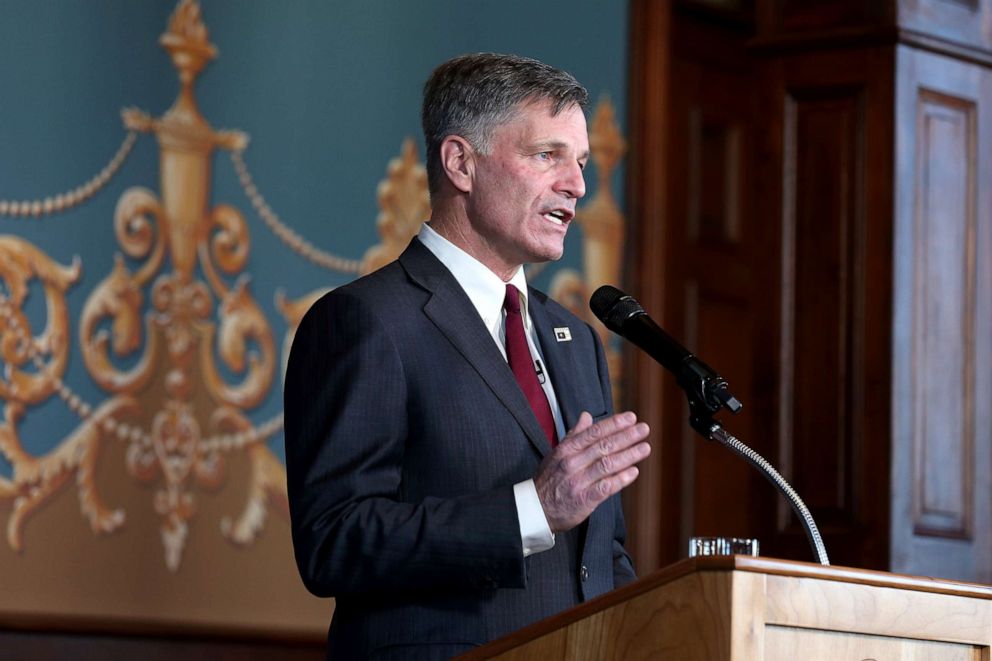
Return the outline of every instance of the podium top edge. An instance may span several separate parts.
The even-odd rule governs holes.
[[[641,579],[646,581],[658,578],[664,583],[678,576],[696,571],[741,571],[802,578],[809,578],[936,593],[992,600],[992,586],[943,578],[918,576],[834,565],[826,566],[817,563],[762,557],[736,556],[710,556],[690,558],[671,565]]]

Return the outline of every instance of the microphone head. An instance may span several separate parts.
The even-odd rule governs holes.
[[[603,285],[594,292],[590,300],[590,308],[593,313],[608,328],[612,331],[622,334],[622,325],[630,318],[644,313],[643,308],[634,298],[609,285]]]

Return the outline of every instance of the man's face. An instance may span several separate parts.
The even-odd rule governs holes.
[[[471,193],[468,197],[468,214],[475,245],[474,256],[507,281],[522,263],[541,262],[561,258],[566,231],[575,214],[576,201],[586,193],[582,170],[590,157],[586,121],[581,108],[572,105],[553,117],[550,102],[532,102],[519,105],[515,118],[494,131],[489,155],[476,154],[476,166]]]

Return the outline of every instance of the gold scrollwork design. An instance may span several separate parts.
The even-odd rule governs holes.
[[[147,189],[137,187],[126,190],[116,206],[114,217],[115,234],[124,254],[133,259],[145,259],[137,273],[132,274],[125,265],[123,255],[117,254],[113,270],[94,290],[85,302],[80,325],[80,340],[84,362],[91,375],[102,388],[113,393],[130,392],[141,389],[151,376],[157,349],[156,336],[147,323],[142,323],[143,287],[159,269],[163,261],[166,241],[162,232],[165,213],[157,197]],[[131,370],[124,372],[117,368],[110,359],[110,348],[117,356],[124,357],[138,351],[143,337],[148,338],[144,354]],[[110,333],[100,326],[107,319],[111,320]]]
[[[152,455],[159,470],[164,474],[165,485],[154,494],[154,505],[157,513],[165,517],[160,531],[165,548],[167,566],[174,571],[178,568],[188,532],[188,521],[195,513],[195,501],[192,495],[186,488],[190,475],[195,476],[202,485],[215,486],[220,481],[200,466],[201,460],[198,452],[202,439],[200,427],[191,405],[186,402],[171,400],[154,416],[150,441],[150,450],[145,450],[145,455]],[[154,476],[155,471],[135,474],[146,479]]]
[[[247,545],[253,542],[264,527],[268,509],[272,505],[288,518],[289,512],[285,469],[281,463],[264,444],[256,443],[248,446],[247,451],[251,464],[251,477],[248,496],[245,507],[241,514],[235,519],[225,518],[220,521],[222,534],[232,542],[239,545]]]
[[[87,518],[93,531],[99,533],[113,532],[123,524],[125,517],[123,509],[111,509],[105,506],[98,494],[94,477],[100,444],[106,434],[113,429],[119,416],[136,414],[139,410],[137,402],[129,396],[119,396],[105,402],[50,453],[41,457],[32,456],[24,452],[17,431],[17,423],[23,412],[19,407],[7,405],[4,423],[0,423],[0,451],[10,459],[14,467],[13,480],[4,480],[0,495],[13,499],[13,507],[7,526],[7,541],[16,552],[23,550],[23,527],[30,514],[65,486],[71,477],[75,475],[82,512]]]
[[[90,374],[103,389],[113,393],[131,392],[142,389],[152,375],[154,358],[157,353],[156,335],[147,323],[143,334],[142,313],[143,296],[138,280],[126,269],[122,255],[117,255],[113,270],[93,291],[84,305],[80,326],[80,341],[84,362]],[[139,361],[131,370],[124,372],[117,368],[110,359],[109,347],[116,354],[123,357],[132,354],[140,347],[142,336],[147,338],[145,350]],[[99,327],[105,319],[111,319],[111,332]]]
[[[111,399],[98,407],[91,419],[83,426],[83,430],[90,438],[79,454],[78,470],[76,476],[82,513],[87,517],[92,531],[96,533],[109,533],[119,528],[125,521],[124,509],[110,509],[104,505],[95,486],[95,473],[98,465],[99,451],[103,437],[98,430],[110,435],[116,427],[118,416],[140,414],[140,408],[136,400],[129,396],[123,395]]]
[[[135,283],[139,285],[145,285],[160,268],[164,255],[166,242],[161,231],[165,213],[158,198],[149,190],[139,187],[133,187],[124,192],[115,209],[114,220],[115,233],[118,241],[127,256],[136,259],[148,258],[134,277]],[[149,216],[155,217],[156,225],[149,220]]]
[[[235,208],[229,205],[217,205],[206,220],[207,233],[214,232],[209,241],[200,241],[197,248],[199,260],[206,278],[214,292],[220,297],[226,296],[230,290],[218,273],[218,269],[228,275],[236,275],[244,269],[249,255],[250,237],[243,215]]]
[[[218,230],[211,241],[211,254],[214,260],[221,270],[228,274],[238,273],[245,267],[249,252],[250,241],[246,223],[240,211],[229,205],[219,205],[214,209],[208,222]]]
[[[64,372],[68,358],[68,335],[69,321],[65,295],[69,287],[77,281],[81,273],[81,266],[78,258],[68,267],[60,265],[27,241],[14,236],[0,236],[0,279],[5,290],[0,301],[0,357],[5,365],[0,383],[0,396],[7,401],[23,404],[35,404],[49,397],[55,390],[54,380]],[[45,296],[47,318],[45,327],[37,337],[33,335],[30,323],[22,308],[28,295],[29,283],[34,278],[41,282]],[[34,372],[24,369],[32,356],[38,357]]]
[[[430,216],[430,202],[428,190],[426,169],[418,161],[415,141],[408,136],[402,143],[400,156],[391,160],[387,167],[387,177],[379,184],[377,195],[380,211],[376,223],[381,242],[367,250],[361,263],[360,274],[367,274],[395,260],[407,246],[420,227]]]
[[[203,381],[214,398],[231,406],[243,409],[256,407],[267,394],[273,379],[275,364],[274,340],[268,323],[263,313],[248,292],[247,278],[241,277],[221,301],[220,310],[221,323],[217,339],[218,352],[226,365],[237,374],[247,373],[239,385],[229,384],[220,376],[210,347],[213,343],[215,331],[213,325],[204,325],[203,330],[206,346],[200,353]],[[257,350],[250,349],[252,342],[257,346]]]
[[[223,407],[216,410],[212,417],[212,424],[219,432],[238,433],[255,439],[247,444],[246,450],[251,466],[251,476],[246,503],[241,513],[235,517],[223,517],[220,523],[221,533],[234,544],[247,545],[253,542],[264,527],[269,505],[276,505],[288,515],[288,504],[285,469],[257,435],[252,423],[236,410],[228,407]]]

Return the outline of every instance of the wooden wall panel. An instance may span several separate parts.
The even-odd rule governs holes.
[[[741,238],[741,183],[744,165],[741,159],[742,139],[742,125],[732,118],[722,118],[705,115],[699,106],[694,106],[688,113],[688,200],[686,221],[690,241],[712,244],[737,244]]]
[[[731,24],[709,25],[700,14],[679,8],[673,12],[671,100],[669,131],[671,167],[667,184],[670,221],[666,227],[664,324],[670,333],[722,375],[745,406],[740,416],[719,415],[727,429],[747,442],[770,443],[770,433],[756,430],[753,389],[754,343],[752,300],[755,294],[752,261],[753,192],[756,97],[752,82],[756,68],[744,47],[745,31]],[[666,563],[685,556],[688,537],[695,535],[764,537],[774,496],[749,465],[719,445],[705,441],[689,428],[686,399],[671,376],[664,376],[663,417],[664,481],[677,486],[672,502],[677,505],[675,526],[663,531],[660,550]]]
[[[767,218],[781,218],[777,236],[762,243],[763,256],[772,264],[759,274],[760,285],[778,293],[776,301],[757,300],[757,312],[775,327],[758,334],[779,339],[778,345],[760,349],[756,360],[774,365],[768,376],[773,392],[767,414],[777,420],[773,461],[806,501],[818,523],[833,563],[884,569],[887,563],[889,394],[888,386],[891,277],[891,127],[893,50],[885,47],[792,54],[768,64],[772,104],[766,116],[766,151],[773,156],[766,164],[759,214]],[[784,499],[777,500],[777,525],[765,547],[775,556],[808,560],[812,556],[802,529]]]
[[[834,563],[977,581],[992,580],[992,283],[992,0],[756,0],[751,13],[743,4],[683,0],[673,9],[668,77],[667,187],[665,196],[632,188],[630,198],[665,199],[664,271],[639,280],[646,296],[664,295],[663,325],[727,378],[746,407],[740,417],[722,416],[725,426],[776,465],[811,506]],[[695,534],[744,534],[760,538],[763,554],[810,560],[808,541],[788,507],[764,482],[688,432],[682,395],[666,375],[648,403],[663,409],[655,476],[662,496],[656,539],[662,564],[684,554],[685,537]]]
[[[678,116],[685,122],[686,150],[685,190],[676,196],[685,203],[684,276],[681,296],[672,298],[681,305],[682,325],[674,330],[684,342],[728,380],[735,394],[748,402],[751,371],[750,277],[743,265],[742,242],[745,221],[752,219],[742,201],[747,198],[743,186],[747,176],[744,154],[749,152],[750,109],[720,96],[744,92],[725,79],[725,72],[703,71],[704,62],[688,70],[698,83],[700,75],[716,76],[720,83],[708,88],[689,83],[683,90],[692,90],[684,113]],[[754,507],[754,475],[750,467],[720,445],[705,441],[685,423],[689,409],[682,400],[677,415],[681,432],[683,489],[679,549],[684,551],[690,536],[759,536],[762,529],[761,512]],[[749,408],[739,416],[722,415],[724,424],[741,436],[750,435],[752,417]]]
[[[718,444],[704,440],[686,424],[682,428],[683,459],[682,528],[679,540],[680,549],[685,551],[690,536],[762,537],[770,522],[769,509],[756,507],[757,503],[770,502],[769,487],[760,480],[754,470],[737,456]],[[735,393],[744,398],[746,391],[746,379],[751,373],[752,352],[738,344],[742,339],[752,337],[750,305],[748,299],[691,281],[685,290],[686,316],[685,342],[696,348],[699,355],[719,357],[719,372],[729,380]],[[724,415],[724,424],[744,437],[745,430],[752,429],[750,412],[735,416]],[[689,413],[686,405],[681,410],[683,421]]]
[[[682,305],[682,327],[675,329],[685,344],[716,366],[738,396],[748,401],[752,354],[749,348],[752,336],[749,291],[750,276],[743,267],[742,242],[745,222],[752,219],[743,204],[747,176],[744,155],[750,153],[750,109],[720,96],[746,93],[725,79],[726,72],[705,71],[706,63],[700,62],[688,70],[684,91],[692,90],[680,119],[684,122],[686,145],[685,189],[674,195],[685,203],[685,230],[683,247],[689,257],[683,265],[684,280],[680,297],[672,297]],[[685,423],[689,409],[682,401],[677,414],[681,432],[682,458],[681,530],[677,544],[683,553],[691,536],[759,536],[763,528],[762,511],[754,508],[754,470],[720,445],[705,441]],[[746,412],[734,417],[723,415],[725,425],[742,436],[750,433],[752,417],[748,406]],[[719,83],[710,87],[698,85],[701,75],[715,76]]]
[[[897,120],[900,130],[897,145],[895,267],[893,367],[893,477],[892,566],[893,570],[989,582],[992,578],[992,483],[988,477],[992,468],[992,377],[992,357],[988,347],[992,331],[992,283],[990,276],[992,205],[992,135],[981,127],[992,126],[992,74],[985,68],[901,46],[898,58]]]
[[[865,350],[863,332],[866,217],[865,208],[865,115],[863,86],[787,88],[785,103],[785,171],[794,173],[784,190],[783,261],[782,343],[780,464],[808,505],[816,511],[820,526],[854,526],[855,469],[865,440],[862,426],[864,398],[863,354]],[[788,507],[779,506],[779,531],[784,531],[793,520]]]
[[[918,88],[917,115],[916,227],[913,344],[914,359],[912,407],[914,416],[912,436],[913,468],[912,492],[914,534],[970,538],[973,526],[972,514],[974,449],[974,344],[975,243],[976,228],[974,151],[976,144],[975,105],[972,101]]]
[[[762,61],[748,52],[742,26],[707,24],[697,13],[674,12],[671,72],[669,218],[665,231],[665,326],[723,376],[746,406],[740,416],[720,415],[725,427],[776,465],[812,507],[833,557],[839,562],[877,568],[886,566],[888,502],[873,495],[888,492],[888,413],[891,177],[891,49],[866,49]],[[765,554],[810,561],[812,552],[786,501],[752,468],[722,448],[697,439],[687,426],[684,398],[668,377],[663,401],[663,481],[679,485],[672,498],[678,506],[677,527],[661,529],[661,552],[682,555],[690,535],[741,535],[759,538]]]

